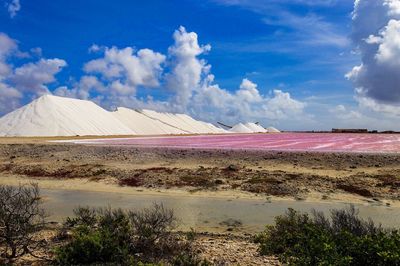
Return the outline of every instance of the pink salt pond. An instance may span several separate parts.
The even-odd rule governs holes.
[[[176,136],[156,136],[125,138],[84,140],[74,140],[75,143],[106,145],[126,145],[138,147],[161,147],[197,149],[237,149],[258,150],[291,151],[310,151],[333,152],[355,152],[378,153],[400,153],[400,134],[341,134],[319,133],[278,133],[276,134],[236,134],[214,135]]]

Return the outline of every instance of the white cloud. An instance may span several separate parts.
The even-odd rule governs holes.
[[[350,110],[344,106],[345,105],[340,104],[329,110],[332,115],[338,119],[342,121],[347,121],[360,120],[363,116],[361,112],[357,110]]]
[[[0,114],[2,114],[19,107],[20,103],[20,99],[22,98],[22,94],[17,90],[0,81]]]
[[[12,72],[12,67],[7,61],[8,58],[18,51],[18,47],[16,41],[12,39],[4,33],[0,33],[0,114],[4,113],[15,108],[19,106],[19,101],[22,97],[22,95],[19,91],[12,87],[7,84],[7,80],[9,76]]]
[[[177,111],[185,111],[186,108],[194,91],[199,88],[202,76],[206,74],[209,70],[209,67],[204,60],[197,59],[199,56],[207,52],[211,49],[211,45],[200,46],[198,42],[198,37],[196,33],[192,32],[187,32],[185,28],[181,26],[179,29],[174,32],[173,37],[175,42],[173,46],[169,47],[168,51],[172,70],[166,77],[167,86],[171,91],[175,93],[172,104]]]
[[[66,66],[66,61],[59,59],[46,59],[42,58],[35,62],[30,62],[17,67],[10,63],[11,59],[29,58],[29,54],[24,52],[19,51],[18,46],[16,41],[12,39],[4,33],[0,33],[0,114],[3,114],[20,106],[24,98],[34,98],[45,93],[50,93],[47,87],[47,85],[56,81],[55,75],[60,72],[62,68]],[[32,52],[39,56],[41,49],[36,47]]]
[[[361,90],[355,90],[357,91],[357,95],[355,97],[359,104],[360,108],[368,109],[380,114],[390,116],[395,116],[400,117],[400,104],[398,105],[390,104],[386,104],[378,101],[370,97],[365,96]]]
[[[11,18],[14,18],[17,14],[17,13],[21,8],[20,0],[12,0],[8,2],[7,1],[6,5],[5,5],[8,11]]]
[[[141,86],[149,88],[159,87],[159,79],[162,72],[162,65],[165,60],[165,56],[148,49],[142,49],[135,53],[135,50],[131,47],[120,49],[113,47],[110,48],[105,48],[104,57],[98,59],[92,60],[85,64],[84,69],[86,73],[93,75],[99,75],[109,89],[108,93],[118,95],[135,96],[137,87]]]
[[[376,40],[379,45],[378,51],[376,55],[376,59],[379,64],[388,65],[395,67],[400,67],[400,61],[398,60],[400,57],[400,20],[395,20],[391,19],[388,24],[383,31],[380,32],[380,38]]]
[[[352,38],[359,50],[362,61],[361,65],[356,66],[346,75],[353,83],[356,88],[356,98],[361,105],[372,109],[378,112],[398,112],[400,104],[400,65],[399,61],[400,55],[400,0],[356,0],[353,15],[353,29]]]
[[[342,113],[340,112],[346,112],[346,107],[344,105],[340,104],[341,105],[338,105],[330,111],[333,113],[338,112]]]
[[[103,51],[107,48],[106,47],[97,45],[98,44],[93,44],[93,45],[89,47],[88,51],[90,52],[88,53],[96,53],[102,51]]]
[[[87,100],[91,98],[90,91],[94,91],[102,93],[106,92],[106,88],[104,87],[103,83],[99,81],[97,77],[93,76],[83,76],[78,82],[74,84],[72,89],[70,89],[66,86],[62,86],[57,88],[53,93],[56,95],[65,97],[76,98]]]
[[[238,90],[231,92],[221,88],[218,84],[214,84],[214,79],[213,75],[208,75],[198,92],[194,95],[190,110],[193,115],[205,120],[210,120],[211,116],[214,120],[219,120],[228,123],[236,123],[239,121],[261,121],[271,123],[276,123],[280,120],[290,120],[308,116],[302,112],[307,104],[292,98],[289,93],[282,92],[281,90],[274,90],[272,96],[264,96],[260,94],[256,84],[247,79],[243,79],[241,84]]]
[[[263,120],[267,119],[274,120],[280,118],[284,119],[289,117],[289,114],[301,114],[305,105],[302,103],[291,98],[289,94],[275,89],[272,97],[261,96],[256,84],[248,79],[243,79],[238,90],[230,91],[222,88],[214,82],[214,75],[211,74],[211,66],[204,59],[199,58],[211,50],[211,45],[199,45],[197,33],[191,32],[187,32],[184,27],[180,27],[173,35],[175,43],[169,49],[168,57],[170,60],[171,71],[166,74],[167,87],[174,93],[168,105],[170,110],[182,112],[188,112],[198,118],[206,120],[213,120],[217,119],[234,123],[240,120],[244,121],[249,119],[258,120]]]
[[[12,53],[16,52],[18,47],[16,41],[12,39],[8,36],[5,34],[0,32],[0,81],[5,78],[5,76],[9,74],[11,70],[11,66],[6,61],[8,57],[12,55]]]
[[[237,96],[245,101],[252,102],[261,102],[262,100],[262,98],[257,88],[257,84],[256,84],[251,81],[247,79],[243,79],[238,91],[236,93]]]
[[[22,92],[29,93],[35,95],[42,95],[48,93],[50,93],[46,85],[52,83],[56,81],[55,75],[61,71],[67,64],[64,60],[55,58],[56,59],[40,59],[38,62],[25,64],[15,69],[13,74],[11,75],[10,79],[15,88]]]
[[[303,111],[306,105],[305,103],[299,101],[292,98],[288,92],[284,92],[280,90],[273,90],[273,97],[265,100],[266,101],[263,107],[267,117],[273,120],[286,119],[290,117],[295,120],[297,115],[304,116]]]
[[[82,76],[78,82],[74,82],[71,87],[61,86],[54,91],[54,94],[61,96],[72,97],[83,99],[89,99],[109,109],[121,106],[129,107],[144,106],[145,104],[136,98],[136,93],[138,88],[154,88],[159,87],[164,64],[166,57],[161,54],[148,49],[141,49],[136,52],[134,48],[128,47],[121,49],[114,47],[110,48],[94,44],[89,49],[90,53],[96,53],[104,51],[103,57],[89,61],[84,66],[84,70],[87,74]]]

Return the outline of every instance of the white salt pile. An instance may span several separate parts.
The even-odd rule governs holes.
[[[91,135],[95,136],[110,135],[156,135],[179,134],[208,134],[231,133],[255,133],[280,132],[276,128],[270,127],[266,129],[256,123],[237,124],[228,131],[225,130],[208,123],[196,120],[185,114],[162,113],[150,110],[135,110],[119,107],[115,112],[110,112],[90,101],[67,98],[49,95],[45,95],[22,107],[0,118],[0,136],[74,136],[78,135],[83,136]]]
[[[244,124],[240,123],[232,127],[229,131],[235,133],[253,133],[255,132],[251,129],[245,126]]]
[[[126,108],[118,107],[116,111],[112,113],[115,117],[134,132],[139,135],[152,135],[175,134],[182,134],[189,133],[184,131],[157,120],[144,115],[138,110],[134,110]]]
[[[229,128],[229,132],[234,133],[265,133],[269,132],[269,130],[264,128],[261,125],[254,123],[249,122],[244,124],[242,123],[237,124],[230,129]],[[269,129],[273,130],[270,132],[280,132],[276,129],[271,127]]]
[[[249,128],[255,133],[266,133],[267,131],[266,129],[261,126],[257,124],[248,122],[249,123],[244,124],[245,126]]]
[[[110,112],[90,101],[67,98],[49,95],[45,95],[22,107],[0,118],[0,136],[64,136],[87,135],[153,135],[176,134],[219,133],[226,133],[226,131],[206,122],[198,121],[187,115],[182,114],[160,113],[148,110],[133,110],[126,108],[119,108],[114,112]]]
[[[270,133],[280,133],[280,131],[274,127],[271,126],[265,129]]]
[[[142,114],[154,120],[161,121],[166,124],[170,126],[180,130],[187,134],[190,133],[197,133],[195,134],[202,133],[224,133],[224,130],[218,128],[211,124],[196,120],[187,115],[183,114],[162,113],[149,110],[141,110]]]
[[[92,102],[88,101],[45,95],[22,107],[0,118],[0,136],[63,136],[86,135],[129,135],[135,133],[117,119],[110,113]]]

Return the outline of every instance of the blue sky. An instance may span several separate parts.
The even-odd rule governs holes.
[[[107,1],[91,0],[79,1],[53,0],[49,1],[3,0],[0,11],[0,32],[16,44],[18,48],[9,49],[0,57],[10,70],[0,79],[9,90],[15,89],[15,93],[0,94],[1,113],[5,113],[45,93],[49,93],[93,100],[107,108],[121,106],[147,108],[188,113],[198,118],[210,121],[223,120],[232,123],[247,120],[257,120],[287,129],[328,129],[332,127],[353,125],[383,129],[393,128],[393,123],[398,121],[397,102],[388,103],[372,96],[373,89],[357,91],[360,81],[344,76],[361,63],[364,55],[353,35],[356,20],[352,16],[355,6],[352,0],[213,0],[203,1],[187,0]],[[151,49],[151,67],[147,68],[149,63],[142,63],[125,65],[123,55],[136,60],[139,49]],[[30,63],[30,75],[34,70],[39,77],[44,71],[48,78],[36,80],[35,84],[20,81],[17,69],[24,74]],[[117,54],[127,47],[132,47],[132,54],[122,53],[115,58],[108,54],[113,48]],[[95,88],[88,88],[81,77],[91,77]],[[122,67],[118,76],[110,76],[110,67]],[[129,78],[130,72],[137,72],[152,76]],[[192,53],[182,55],[181,50],[191,44]],[[7,99],[11,94],[16,98],[12,105]],[[108,69],[100,69],[99,64],[108,63]],[[372,6],[371,1],[361,0],[361,4]],[[381,29],[372,29],[371,34],[378,35]],[[43,61],[43,66],[39,66],[39,61],[57,59],[64,61]],[[383,7],[387,2],[398,1],[378,0]],[[368,13],[368,8],[360,8],[359,12]],[[85,66],[93,60],[92,67]],[[115,81],[121,88],[116,90]],[[27,88],[37,86],[37,90]],[[376,43],[377,51],[381,44]]]

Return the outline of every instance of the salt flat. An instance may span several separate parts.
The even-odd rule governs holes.
[[[400,153],[400,134],[341,134],[319,133],[280,133],[278,134],[237,134],[182,136],[123,138],[111,139],[73,140],[74,143],[96,144],[109,145],[126,145],[146,147],[165,147],[186,148],[209,149],[240,149],[263,150],[292,151],[310,151],[333,152],[356,152],[379,153]]]

